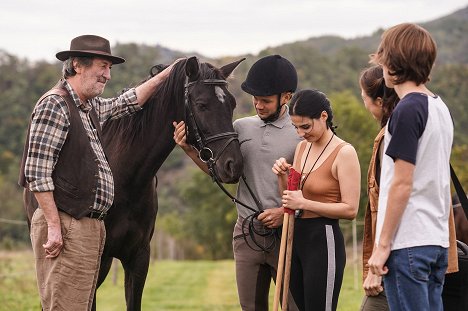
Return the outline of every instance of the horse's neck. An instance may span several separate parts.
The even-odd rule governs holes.
[[[171,100],[167,100],[163,101],[156,99],[151,102],[148,102],[144,105],[162,105],[158,107],[143,108],[151,111],[151,122],[146,122],[142,133],[141,134],[141,139],[134,139],[123,151],[113,150],[110,145],[109,161],[113,170],[115,179],[123,181],[140,181],[144,183],[151,180],[175,146],[173,135],[174,128],[171,122],[183,120],[184,103],[183,100],[183,89],[178,89],[174,87],[166,96],[170,96]]]

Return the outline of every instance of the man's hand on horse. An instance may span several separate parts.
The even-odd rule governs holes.
[[[181,147],[185,152],[188,152],[192,150],[192,148],[186,141],[186,137],[185,122],[183,121],[178,122],[178,124],[175,120],[173,123],[174,128],[174,139],[175,143]]]

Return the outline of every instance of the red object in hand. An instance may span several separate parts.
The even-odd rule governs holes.
[[[295,168],[290,168],[288,178],[287,190],[293,190],[291,191],[298,190],[299,188],[301,174],[294,169]]]
[[[294,191],[299,189],[300,180],[301,178],[301,174],[292,168],[290,168],[288,177],[287,190],[289,190]],[[290,214],[294,214],[294,210],[288,208],[284,208],[285,212],[286,213]]]

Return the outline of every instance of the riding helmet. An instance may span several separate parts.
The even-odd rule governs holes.
[[[298,81],[296,69],[291,62],[279,55],[272,55],[261,58],[253,64],[248,73],[246,79],[241,86],[242,90],[254,96],[269,96],[279,94],[286,92],[293,92],[296,90]]]

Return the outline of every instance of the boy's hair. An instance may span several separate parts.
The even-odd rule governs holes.
[[[423,84],[429,81],[429,76],[436,57],[437,51],[435,42],[427,30],[415,24],[408,23],[404,23],[391,27],[382,34],[382,39],[376,54],[374,61],[387,67],[390,75],[394,77],[392,84],[397,85],[409,81],[413,81],[418,85]]]

